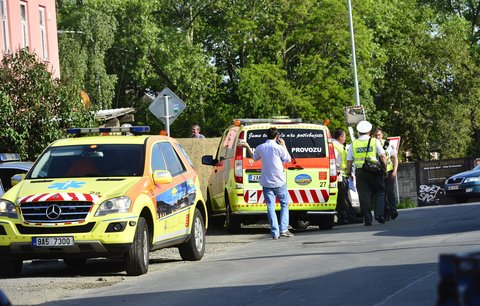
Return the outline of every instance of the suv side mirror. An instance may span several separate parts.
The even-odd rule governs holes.
[[[155,172],[154,170],[153,177],[154,183],[157,185],[163,184],[167,184],[171,183],[173,179],[171,174],[170,171],[166,170],[156,170]]]
[[[19,182],[25,178],[26,174],[27,173],[22,173],[20,174],[16,174],[11,177],[11,183],[12,187],[19,183]]]
[[[210,155],[206,155],[202,157],[202,164],[207,165],[213,166],[217,164],[217,160],[212,157],[214,156]]]

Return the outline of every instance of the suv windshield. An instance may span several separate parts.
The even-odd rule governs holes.
[[[324,131],[319,129],[286,129],[278,128],[280,135],[285,141],[288,151],[297,158],[311,158],[326,157],[326,143]],[[267,139],[266,133],[267,129],[261,129],[257,130],[251,130],[247,132],[247,142],[253,150],[259,145],[265,142]]]
[[[143,163],[144,149],[143,145],[107,144],[101,145],[84,145],[57,147],[50,147],[39,159],[28,178],[34,179],[41,178],[59,178],[82,177],[100,177],[123,176],[143,176]]]

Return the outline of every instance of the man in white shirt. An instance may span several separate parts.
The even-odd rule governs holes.
[[[253,155],[251,149],[247,142],[241,143],[248,151],[255,161],[262,159],[262,167],[261,171],[260,184],[263,188],[263,192],[267,207],[267,213],[271,229],[271,234],[273,239],[277,239],[280,237],[291,237],[295,236],[288,230],[289,221],[288,198],[288,191],[286,185],[286,177],[283,164],[292,161],[285,145],[285,141],[281,138],[277,128],[269,128],[267,131],[267,141],[261,145],[257,146]],[[277,196],[280,203],[280,224],[279,224],[275,210]]]

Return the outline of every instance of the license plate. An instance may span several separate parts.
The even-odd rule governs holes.
[[[39,247],[47,247],[66,246],[73,246],[74,244],[74,238],[70,236],[64,236],[62,237],[33,237],[32,240],[32,246]]]
[[[251,183],[259,182],[260,178],[261,175],[259,174],[249,174],[248,177],[248,182]]]
[[[458,190],[459,188],[459,186],[448,186],[448,190]]]

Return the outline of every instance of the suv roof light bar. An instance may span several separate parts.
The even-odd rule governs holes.
[[[284,116],[277,116],[279,117],[265,118],[252,118],[234,119],[233,124],[238,126],[259,123],[273,123],[282,124],[297,123],[301,123],[303,119],[299,118],[291,118]]]
[[[17,153],[0,153],[0,162],[15,161],[20,161],[20,155]]]
[[[133,126],[131,127],[111,127],[89,128],[71,128],[67,129],[67,134],[73,134],[77,135],[81,134],[98,133],[113,133],[117,132],[124,133],[131,133],[135,135],[138,135],[143,133],[147,133],[151,130],[149,126]]]

